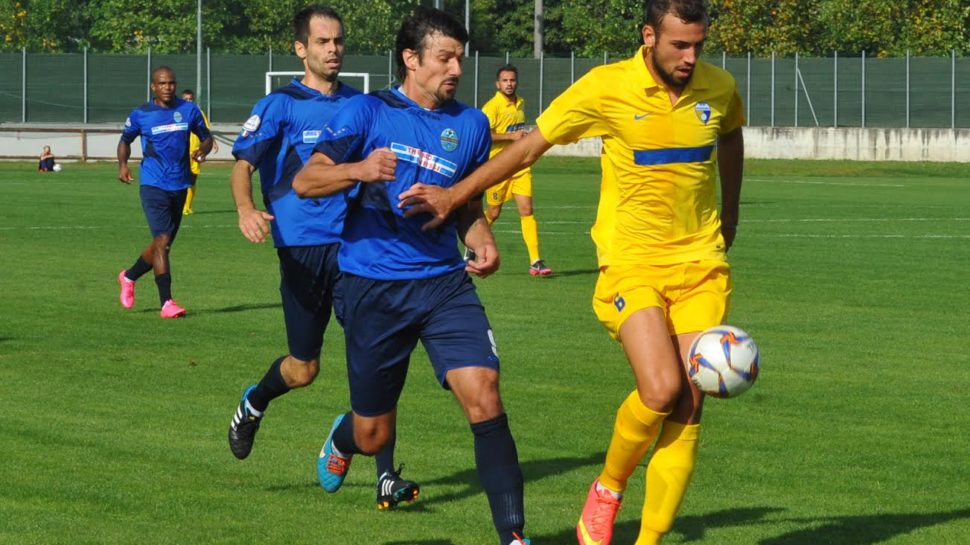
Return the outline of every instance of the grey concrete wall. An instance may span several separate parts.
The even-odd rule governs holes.
[[[790,128],[744,127],[746,154],[747,158],[833,160],[970,162],[970,129]],[[0,158],[37,158],[43,145],[51,145],[54,153],[60,160],[77,160],[83,156],[90,160],[115,160],[117,143],[121,130],[121,125],[77,126],[6,125],[0,125]],[[564,146],[554,146],[546,155],[594,157],[600,155],[601,141],[595,138]],[[216,124],[213,128],[221,148],[209,159],[218,160],[232,160],[231,147],[239,126]],[[132,144],[132,157],[140,159],[140,143]]]

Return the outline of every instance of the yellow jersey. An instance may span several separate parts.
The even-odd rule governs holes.
[[[707,259],[725,259],[724,242],[721,236],[715,191],[716,138],[744,125],[744,113],[733,77],[726,71],[703,62],[697,62],[691,79],[673,106],[665,87],[654,80],[643,59],[650,51],[643,45],[634,57],[612,64],[595,67],[555,99],[536,121],[544,139],[555,144],[571,143],[588,136],[603,138],[601,191],[596,221],[591,233],[597,248],[599,266],[649,264],[665,265]]]
[[[198,137],[193,132],[189,131],[189,153],[191,158],[195,151],[199,149],[201,142]],[[205,126],[211,130],[211,126],[209,121],[207,117],[204,112],[200,110]],[[196,161],[192,161],[193,163]]]
[[[515,102],[510,102],[502,93],[497,91],[494,97],[484,104],[481,109],[488,119],[491,133],[503,134],[525,129],[526,116],[524,110],[524,99],[517,95]],[[489,157],[493,157],[508,145],[512,141],[493,141]]]

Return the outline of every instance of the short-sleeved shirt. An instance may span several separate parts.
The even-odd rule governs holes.
[[[237,138],[232,151],[234,157],[248,162],[259,169],[262,195],[265,207],[276,219],[270,223],[275,247],[312,246],[338,242],[346,209],[345,197],[341,195],[309,199],[301,199],[292,188],[293,179],[310,156],[327,121],[353,96],[361,94],[358,90],[341,83],[333,95],[325,95],[294,79],[291,83],[274,91],[257,102]]]
[[[189,134],[194,133],[203,140],[211,136],[200,110],[191,102],[176,97],[171,107],[160,106],[153,101],[147,103],[132,111],[127,119],[120,139],[130,145],[140,134],[143,157],[140,170],[140,184],[154,186],[167,191],[176,191],[189,187]]]
[[[435,230],[424,232],[420,228],[432,218],[424,213],[410,218],[403,218],[404,209],[398,208],[398,196],[417,182],[449,188],[487,160],[490,143],[489,123],[480,111],[452,100],[435,110],[424,109],[396,88],[351,98],[329,122],[315,150],[324,154],[337,164],[363,161],[373,150],[389,147],[398,157],[394,180],[380,183],[359,183],[352,191],[355,195],[347,214],[338,261],[342,272],[378,280],[395,280],[433,278],[465,268],[457,244],[456,219],[451,217]]]
[[[653,79],[644,62],[645,46],[638,53],[630,59],[594,68],[555,99],[537,120],[538,129],[549,142],[560,144],[574,142],[581,138],[601,136],[603,141],[601,194],[596,223],[592,230],[600,265],[671,264],[707,259],[726,259],[715,193],[716,142],[718,137],[741,127],[745,120],[734,79],[728,72],[704,62],[697,62],[691,79],[673,106],[666,88]]]

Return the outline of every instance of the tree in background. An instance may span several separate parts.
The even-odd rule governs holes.
[[[970,0],[709,0],[713,20],[705,49],[710,53],[765,56],[770,54],[828,56],[835,51],[854,55],[864,50],[872,56],[939,55],[970,50]],[[197,0],[0,0],[0,51],[63,52],[89,47],[95,52],[142,53],[150,49],[159,53],[195,53]],[[544,50],[548,55],[598,57],[603,53],[626,56],[638,46],[643,0],[544,0],[545,37]],[[290,23],[293,13],[307,3],[303,0],[203,0],[203,42],[216,53],[265,53],[268,49],[289,52],[293,44]],[[523,0],[471,0],[471,50],[490,55],[533,56],[534,2]],[[394,38],[402,18],[419,4],[430,5],[434,0],[331,0],[327,2],[342,14],[348,34],[348,51],[353,54],[384,54],[394,47]],[[444,7],[464,21],[465,0],[444,0]]]

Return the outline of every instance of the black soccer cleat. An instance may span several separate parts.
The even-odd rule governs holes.
[[[253,385],[246,390],[236,410],[228,431],[228,440],[231,451],[236,458],[241,460],[246,458],[250,453],[253,446],[255,435],[259,428],[262,417],[253,416],[246,407],[246,401],[248,394],[257,386]]]
[[[414,502],[418,497],[420,492],[420,488],[418,484],[400,477],[400,473],[403,468],[403,464],[396,472],[386,472],[379,478],[377,486],[377,505],[379,510],[387,510],[392,509],[402,502]]]

